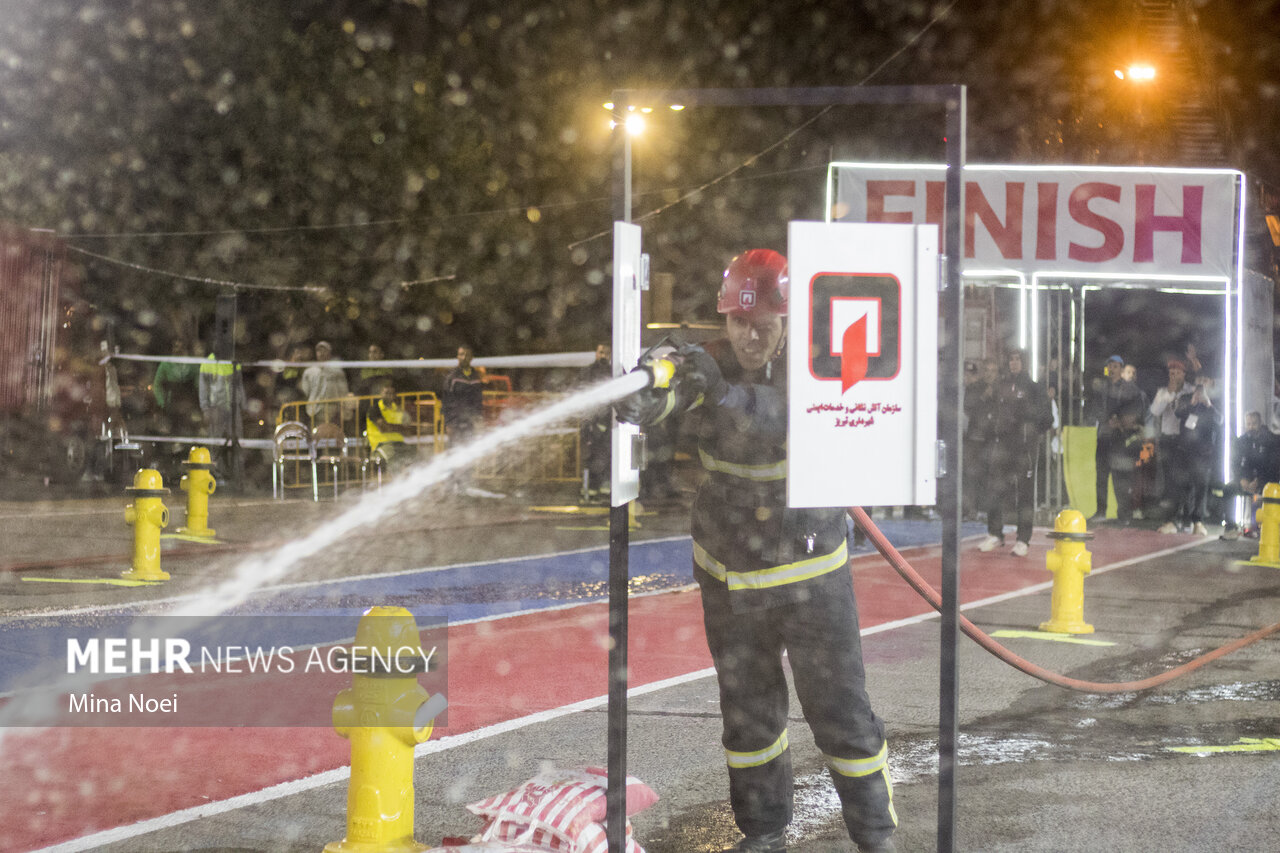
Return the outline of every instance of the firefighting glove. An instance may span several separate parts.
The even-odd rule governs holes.
[[[676,365],[673,359],[668,355],[655,357],[636,367],[631,373],[646,373],[648,381],[645,387],[615,403],[615,412],[618,420],[644,426],[659,422],[672,410],[675,400],[674,390],[671,386]]]
[[[643,426],[658,422],[669,412],[672,395],[670,389],[648,386],[619,400],[614,404],[617,420]]]
[[[729,391],[729,385],[724,379],[718,363],[704,348],[694,345],[686,345],[676,351],[680,360],[672,383],[678,387],[680,396],[689,399],[690,404],[700,396],[705,404],[716,406],[721,404]]]

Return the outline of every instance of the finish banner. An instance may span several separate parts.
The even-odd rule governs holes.
[[[1123,167],[1036,167],[971,165],[964,167],[963,272],[970,275],[1048,274],[1232,279],[1235,271],[1239,194],[1244,175],[1235,170],[1200,170]],[[831,163],[829,175],[834,185],[832,219],[840,222],[942,224],[945,207],[945,165]]]

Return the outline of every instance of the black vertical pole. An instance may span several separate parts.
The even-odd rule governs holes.
[[[227,474],[234,492],[239,492],[242,481],[242,466],[239,427],[242,415],[238,399],[237,386],[242,381],[235,351],[235,338],[237,314],[237,295],[234,289],[228,293],[222,293],[217,296],[215,307],[215,338],[214,355],[216,360],[230,362],[231,370],[229,383],[230,393],[230,416],[227,435],[223,436],[227,449]]]
[[[627,672],[629,560],[629,504],[611,506],[610,515],[608,700],[607,715],[608,737],[606,815],[606,834],[609,853],[622,853],[625,849],[625,830],[626,818],[625,795],[627,728]],[[630,222],[631,174],[630,140],[624,122],[619,121],[615,128],[613,167],[613,208],[615,221]],[[614,98],[616,114],[625,116],[627,111],[625,99]]]
[[[959,87],[955,97],[946,101],[946,139],[947,161],[943,254],[946,260],[944,288],[940,302],[940,318],[938,435],[945,446],[946,474],[939,479],[942,523],[942,548],[938,832],[938,853],[954,851],[956,750],[958,737],[958,561],[960,534],[960,491],[963,465],[961,415],[963,405],[962,358],[963,299],[962,276],[962,174],[965,152],[965,88]]]

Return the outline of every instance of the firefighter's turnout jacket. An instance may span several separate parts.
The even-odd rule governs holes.
[[[707,475],[697,493],[692,518],[695,565],[702,581],[713,580],[724,587],[735,612],[810,599],[834,571],[844,568],[848,560],[845,515],[841,509],[787,509],[786,504],[786,455],[787,397],[785,359],[782,355],[751,375],[740,367],[727,339],[720,339],[705,346],[719,365],[731,393],[721,406],[694,409],[698,456]]]
[[[792,772],[787,730],[788,690],[781,658],[785,649],[806,719],[830,769],[850,835],[860,845],[871,846],[889,836],[896,826],[883,724],[873,712],[866,694],[856,606],[848,563],[845,515],[842,509],[787,509],[785,500],[787,417],[786,359],[781,354],[762,370],[749,373],[741,368],[726,338],[706,344],[730,389],[717,407],[683,400],[677,383],[663,412],[690,410],[705,477],[694,503],[692,522],[694,573],[701,589],[708,642],[717,670],[731,801],[738,827],[749,837],[782,830],[792,818]]]

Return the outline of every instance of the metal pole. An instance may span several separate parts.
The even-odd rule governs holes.
[[[937,846],[939,853],[954,851],[956,749],[958,737],[958,561],[960,534],[960,491],[963,465],[961,419],[963,392],[961,347],[963,310],[962,253],[963,170],[965,154],[965,88],[959,87],[954,97],[946,100],[946,133],[947,167],[945,197],[944,255],[946,259],[946,282],[940,301],[942,323],[940,329],[938,435],[948,449],[947,474],[939,479],[942,526],[939,758]]]
[[[609,853],[624,853],[626,816],[625,797],[627,731],[629,546],[629,502],[610,509],[609,592],[609,644],[608,663],[606,834]],[[631,222],[631,143],[624,121],[619,121],[615,128],[613,175],[613,200],[615,221]],[[628,105],[625,96],[619,95],[613,100],[619,115],[625,117]]]
[[[241,375],[236,356],[235,338],[238,306],[238,293],[233,289],[228,293],[219,294],[216,301],[214,354],[216,360],[229,362],[231,366],[229,385],[230,391],[230,415],[227,435],[221,436],[228,451],[226,459],[228,469],[227,474],[232,492],[239,492],[242,484],[242,464],[239,431],[240,419],[242,415],[238,401],[237,382]]]

